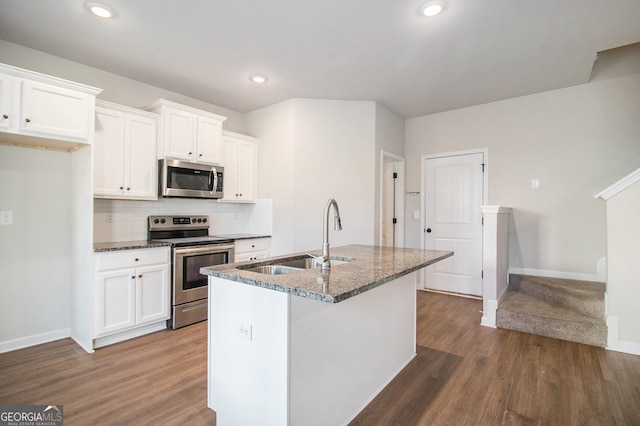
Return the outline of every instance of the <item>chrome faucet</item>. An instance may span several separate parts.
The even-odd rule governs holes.
[[[324,211],[323,224],[324,225],[323,234],[322,256],[316,259],[321,262],[321,268],[323,272],[330,269],[329,238],[329,210],[333,204],[334,210],[334,228],[337,232],[342,230],[341,220],[338,205],[334,198],[330,198],[327,203]]]

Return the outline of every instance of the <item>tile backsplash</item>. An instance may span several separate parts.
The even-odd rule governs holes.
[[[210,215],[210,235],[245,233],[271,235],[272,225],[272,207],[270,199],[258,200],[255,204],[221,203],[209,200],[171,198],[154,201],[138,201],[94,199],[94,243],[147,240],[147,220],[150,215]]]

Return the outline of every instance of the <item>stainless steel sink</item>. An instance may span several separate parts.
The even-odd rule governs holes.
[[[321,266],[315,258],[311,257],[306,257],[302,258],[283,261],[277,263],[283,266],[296,268],[305,269],[315,268]],[[339,265],[351,262],[354,259],[336,259],[338,258],[330,258],[331,265]]]
[[[297,272],[302,270],[298,268],[294,268],[278,265],[266,265],[262,266],[248,268],[241,268],[247,271],[265,274],[274,275],[288,274]]]
[[[246,271],[272,275],[288,274],[302,271],[308,269],[317,268],[321,266],[321,265],[317,263],[313,257],[303,257],[294,259],[278,261],[274,261],[274,264],[257,266],[248,265],[238,266],[238,268]],[[339,265],[351,262],[355,259],[346,259],[330,258],[331,265]]]
[[[280,262],[279,261],[278,265],[303,269],[307,269],[314,268],[320,265],[316,265],[315,259],[311,257],[305,257],[303,258],[296,259]]]

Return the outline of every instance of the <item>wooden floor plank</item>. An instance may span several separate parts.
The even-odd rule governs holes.
[[[418,292],[417,357],[353,420],[352,425],[430,425],[503,425],[508,426],[543,425],[640,425],[640,356],[607,351],[601,348],[516,332],[482,327],[480,323],[482,305],[481,301],[434,293]],[[207,334],[206,322],[178,330],[167,330],[100,349],[88,355],[69,338],[0,355],[0,404],[63,404],[66,425],[121,425],[125,424],[182,425],[215,425],[215,414],[206,404]]]

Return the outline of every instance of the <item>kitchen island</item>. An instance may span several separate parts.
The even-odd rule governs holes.
[[[331,248],[332,268],[323,272],[320,267],[295,270],[280,269],[276,275],[255,272],[255,268],[283,264],[308,257],[305,253],[276,257],[257,262],[234,263],[201,269],[201,273],[209,275],[208,406],[216,411],[218,425],[236,424],[269,425],[341,425],[350,422],[401,370],[416,354],[416,272],[426,266],[451,256],[452,252],[356,245]]]

